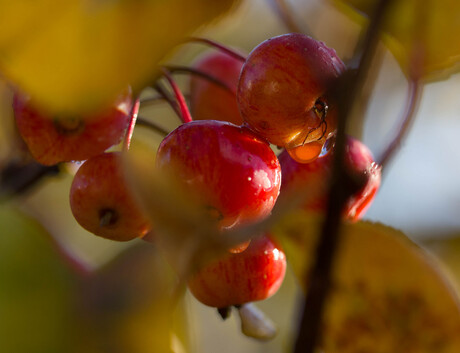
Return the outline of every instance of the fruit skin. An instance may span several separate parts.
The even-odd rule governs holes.
[[[72,212],[76,220],[82,227],[96,235],[109,239],[120,241],[127,241],[144,235],[151,229],[150,222],[144,214],[125,185],[125,181],[121,164],[121,152],[111,152],[92,157],[85,162],[78,170],[74,177],[70,191],[70,204]],[[112,219],[107,213],[108,211],[112,212]],[[109,218],[102,220],[104,214]]]
[[[129,90],[121,94],[111,107],[92,116],[77,117],[55,117],[49,116],[35,107],[30,97],[21,93],[16,93],[13,100],[13,106],[17,127],[35,160],[44,165],[51,165],[67,161],[81,161],[100,154],[113,145],[121,141],[131,119],[130,113],[133,101]]]
[[[253,239],[245,251],[235,254],[229,254],[225,257],[211,262],[202,268],[189,279],[188,286],[193,295],[202,303],[211,307],[222,308],[265,299],[276,293],[283,281],[286,268],[286,260],[284,252],[268,236],[262,236]]]
[[[332,175],[333,159],[333,150],[324,156],[319,158],[312,162],[307,164],[298,163],[291,158],[285,149],[278,157],[281,165],[282,173],[282,185],[280,197],[287,197],[297,190],[305,191],[306,195],[306,199],[302,207],[307,210],[318,212],[324,212],[327,205],[327,198],[329,190],[329,181]],[[371,152],[363,143],[356,139],[349,137],[347,139],[345,153],[345,168],[348,175],[351,179],[358,186],[346,203],[344,213],[344,218],[353,222],[357,221],[361,219],[371,204],[380,186],[381,180],[381,167],[374,162]]]
[[[190,82],[190,105],[191,113],[195,120],[219,120],[231,122],[239,126],[244,122],[239,112],[236,98],[236,94],[239,76],[243,62],[225,53],[213,51],[207,54],[201,58],[193,65],[195,69],[212,76],[226,84],[233,91],[231,92],[206,79],[192,75]]]
[[[279,193],[281,180],[281,169],[277,158],[267,143],[245,127],[239,127],[227,122],[208,120],[190,122],[180,126],[166,137],[161,143],[157,153],[156,163],[160,170],[169,171],[181,187],[199,197],[201,206],[215,214],[214,218],[219,220],[219,226],[227,228],[263,219],[269,215],[275,203]]]
[[[328,48],[324,43],[315,40],[303,34],[291,33],[269,39],[261,43],[251,52],[242,68],[238,86],[237,97],[240,112],[244,120],[259,134],[273,144],[283,147],[294,147],[306,142],[315,141],[323,136],[325,138],[336,129],[336,113],[334,102],[326,95],[328,89],[345,70],[345,66],[333,49]],[[322,114],[318,114],[315,105],[318,99],[325,102],[328,107],[326,118],[327,124],[327,130],[324,134],[321,122]]]

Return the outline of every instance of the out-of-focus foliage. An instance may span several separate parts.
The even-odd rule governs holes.
[[[326,352],[372,352],[376,353],[393,352],[437,352],[452,353],[460,351],[460,310],[458,297],[432,258],[411,242],[400,232],[382,225],[365,222],[342,225],[341,232],[342,237],[335,261],[332,290],[327,303],[322,346]],[[308,217],[307,213],[297,213],[289,216],[273,230],[282,242],[294,270],[302,282],[311,267],[321,222],[317,219]]]
[[[173,338],[181,337],[183,345],[186,341],[182,308],[171,300],[175,277],[152,245],[145,243],[130,248],[102,268],[94,272],[83,272],[75,270],[50,236],[39,224],[9,207],[0,206],[0,222],[2,229],[0,240],[0,351],[20,353],[102,352],[161,353],[171,352]]]
[[[225,237],[217,228],[217,223],[210,218],[208,212],[203,206],[196,195],[186,191],[176,182],[174,176],[168,174],[155,168],[154,158],[147,150],[140,148],[124,153],[125,172],[129,186],[145,209],[153,224],[153,236],[167,254],[168,260],[180,275],[188,275],[211,259],[223,253],[228,249],[241,243],[241,241],[236,241],[230,236]]]
[[[76,275],[67,264],[62,261],[57,249],[53,244],[48,233],[36,222],[26,217],[9,207],[2,205],[0,209],[0,222],[1,226],[0,249],[0,352],[31,353],[57,353],[69,351],[69,346],[74,344],[74,324],[72,320],[77,279]]]
[[[457,286],[458,291],[460,294],[460,235],[455,236],[447,237],[432,238],[424,240],[424,245],[431,251],[438,256],[445,265],[447,270],[453,278]]]
[[[80,340],[77,353],[92,352],[99,352],[162,353],[171,352],[172,334],[173,326],[180,327],[183,314],[173,297],[174,279],[170,268],[165,263],[154,247],[146,243],[131,248],[127,250],[108,264],[83,280],[79,293],[77,307]]]
[[[399,62],[404,72],[409,76],[421,74],[422,78],[430,80],[439,80],[448,77],[451,73],[456,72],[460,69],[460,41],[457,34],[460,30],[460,3],[456,0],[429,0],[425,1],[411,0],[396,0],[391,2],[385,20],[383,28],[385,34],[383,38],[388,47]],[[364,17],[371,15],[378,0],[332,0],[345,14],[359,22],[364,23]],[[421,73],[413,72],[414,68],[420,65]]]
[[[79,113],[105,105],[130,84],[136,90],[151,81],[157,70],[157,65],[164,56],[187,35],[205,23],[228,10],[239,0],[222,0],[218,1],[202,0],[138,0],[134,1],[122,0],[105,1],[89,0],[40,0],[36,1],[16,0],[0,0],[0,72],[15,84],[33,96],[36,101],[46,108],[57,113]]]

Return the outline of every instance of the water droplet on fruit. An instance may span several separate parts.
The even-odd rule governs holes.
[[[314,141],[303,145],[299,146],[286,150],[289,154],[296,162],[301,163],[309,163],[313,161],[319,157],[321,153],[324,145],[320,142]]]

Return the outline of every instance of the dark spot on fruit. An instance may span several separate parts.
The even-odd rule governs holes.
[[[263,121],[260,121],[258,125],[259,125],[260,128],[265,130],[269,128],[269,123],[267,121],[261,120]]]
[[[116,224],[119,218],[119,216],[117,212],[113,209],[109,208],[106,208],[99,211],[99,223],[100,227],[107,227],[112,226]]]
[[[215,207],[211,205],[205,205],[204,207],[205,211],[212,220],[219,221],[223,219],[224,217],[220,210],[219,210]]]
[[[81,118],[75,117],[56,117],[53,121],[56,129],[59,134],[66,135],[76,135],[81,133],[84,129],[85,124],[83,120]]]

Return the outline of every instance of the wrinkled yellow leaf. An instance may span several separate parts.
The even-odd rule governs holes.
[[[157,65],[173,47],[200,26],[228,10],[237,0],[167,0],[117,0],[107,1],[85,0],[42,0],[36,1],[14,0],[0,0],[0,71],[15,84],[33,96],[35,100],[45,108],[58,113],[78,113],[97,108],[109,102],[130,84],[136,90],[150,82],[158,70]]]
[[[422,78],[429,80],[438,80],[443,79],[460,69],[460,40],[458,34],[460,30],[460,3],[456,0],[431,0],[427,1],[409,0],[392,1],[383,28],[385,32],[384,40],[389,49],[399,62],[404,72],[410,76],[415,65],[411,57],[415,54],[422,63]],[[350,17],[362,23],[364,22],[363,14],[368,15],[373,12],[373,8],[377,2],[376,0],[331,0]]]
[[[333,284],[325,314],[322,346],[326,353],[371,352],[376,353],[399,352],[423,353],[427,352],[452,353],[460,351],[460,314],[459,299],[435,262],[401,233],[384,225],[365,222],[343,225],[341,242],[339,247],[333,272]],[[302,283],[311,266],[321,222],[301,212],[286,217],[273,231],[283,243],[289,260]]]
[[[10,207],[0,204],[0,351],[20,353],[41,352],[57,353],[64,352],[70,352],[69,348],[75,343],[73,316],[74,291],[77,286],[77,276],[63,260],[48,233],[36,222]]]

